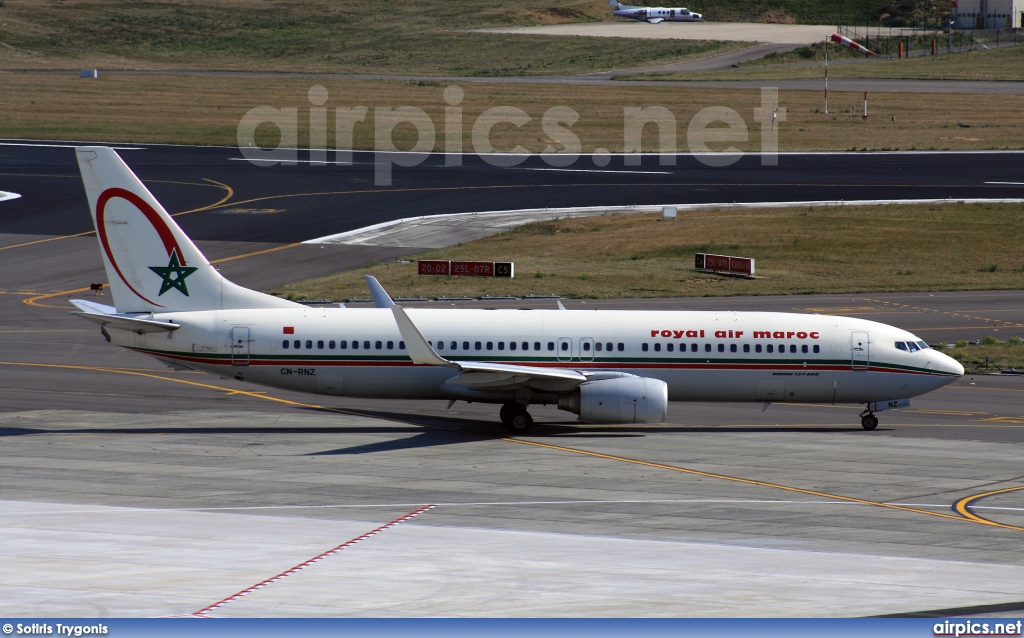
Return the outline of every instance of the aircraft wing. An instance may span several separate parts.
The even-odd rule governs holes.
[[[85,300],[70,300],[81,312],[71,313],[102,326],[111,325],[115,327],[145,333],[174,331],[180,328],[179,324],[168,322],[163,322],[131,315],[117,313],[116,308]]]
[[[457,370],[462,373],[446,383],[475,388],[503,389],[537,384],[566,386],[570,389],[588,380],[586,375],[572,369],[539,367],[471,361],[455,361],[446,359],[438,354],[426,340],[401,306],[392,304],[391,308],[412,361],[416,364],[442,366]]]
[[[650,24],[657,24],[665,20],[662,18],[651,18],[647,20]]]

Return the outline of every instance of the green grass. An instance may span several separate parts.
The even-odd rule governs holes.
[[[416,276],[415,264],[383,264],[290,285],[273,292],[292,298],[341,299],[366,296],[364,274],[376,275],[395,296],[423,296],[554,293],[569,297],[602,298],[842,293],[995,289],[1015,289],[1024,281],[1024,205],[895,205],[891,206],[682,212],[676,222],[661,221],[657,215],[625,215],[570,219],[532,224],[467,244],[418,255],[410,259],[460,259],[516,262],[516,278],[511,280]],[[692,264],[695,251],[754,257],[761,280],[725,278],[697,272]],[[990,256],[979,265],[978,254]]]
[[[984,51],[975,51],[949,55],[926,56],[909,59],[871,60],[865,62],[829,65],[829,78],[1007,81],[1024,81],[1024,45]],[[676,81],[821,79],[824,69],[820,66],[780,66],[784,63],[819,61],[823,59],[822,46],[818,45],[775,56],[768,56],[759,63],[728,70],[636,76],[621,76],[615,79],[631,80]],[[849,52],[830,44],[829,49],[830,61],[855,57]]]
[[[611,17],[606,2],[595,0],[518,0],[512,4],[488,0],[419,0],[378,5],[352,0],[224,0],[143,2],[138,0],[8,0],[0,12],[0,53],[0,66],[8,68],[169,68],[475,76],[537,75],[584,72],[662,64],[738,47],[727,43],[653,40],[636,47],[636,40],[574,37],[553,39],[542,35],[505,35],[467,32],[472,28],[603,20]]]
[[[986,337],[981,343],[975,344],[962,341],[957,342],[953,347],[941,347],[937,348],[960,362],[968,373],[977,374],[1012,368],[1019,370],[1024,369],[1024,341],[1019,337],[1012,337],[1005,341],[999,341],[992,337]]]

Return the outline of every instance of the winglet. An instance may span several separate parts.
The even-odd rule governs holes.
[[[417,364],[453,367],[459,366],[440,356],[432,347],[419,331],[401,306],[392,303],[391,309],[412,361]],[[368,280],[373,278],[368,276]]]
[[[378,308],[390,308],[395,306],[394,302],[376,278],[367,274],[365,278],[375,305]]]

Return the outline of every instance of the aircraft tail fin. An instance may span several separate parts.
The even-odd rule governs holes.
[[[209,262],[156,199],[112,148],[105,147],[76,147],[76,153],[97,234],[114,304],[119,313],[158,312],[285,307],[293,307],[297,304],[239,286],[225,279]]]

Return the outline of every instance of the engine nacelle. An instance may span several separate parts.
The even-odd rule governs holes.
[[[560,409],[578,414],[581,421],[600,423],[654,423],[664,421],[667,414],[668,392],[667,384],[661,380],[643,377],[630,376],[586,382],[572,392],[559,396],[558,405]]]

